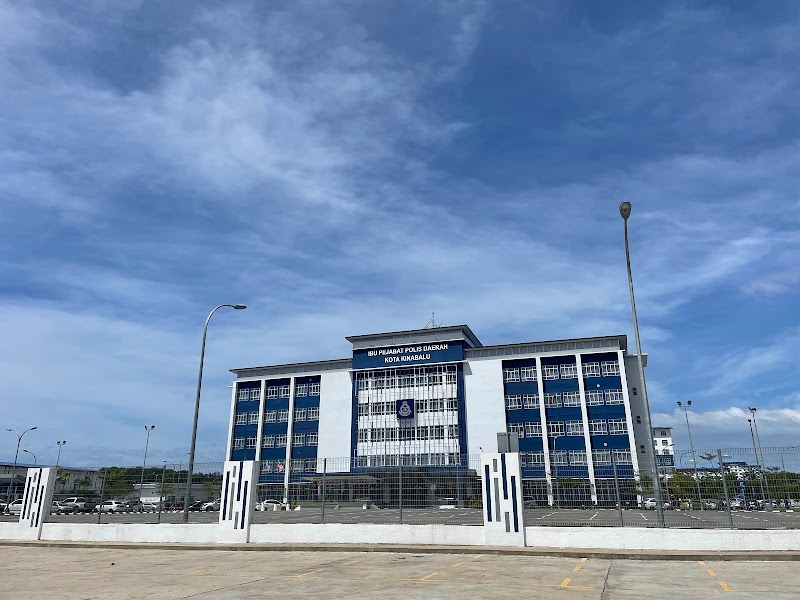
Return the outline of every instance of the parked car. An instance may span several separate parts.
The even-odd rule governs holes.
[[[713,499],[704,499],[702,500],[703,504],[703,507],[707,510],[716,510],[720,502],[720,501]]]
[[[71,508],[65,506],[60,502],[56,501],[52,501],[50,513],[59,515],[64,514],[70,514],[73,512]]]
[[[204,503],[200,510],[204,511],[219,511],[221,503],[221,499],[216,499],[216,500],[209,502]]]
[[[124,502],[112,500],[108,500],[103,502],[97,509],[99,512],[116,513],[129,512],[129,505]]]
[[[23,501],[22,499],[18,499],[11,502],[8,506],[8,513],[14,515],[14,514],[18,515],[21,514],[22,509]]]
[[[282,510],[288,509],[284,503],[274,499],[266,499],[256,504],[255,510],[261,511]]]
[[[165,510],[172,511],[182,511],[184,506],[182,502],[174,502],[166,505]]]
[[[70,509],[74,513],[92,513],[96,508],[96,504],[93,502],[88,500],[84,497],[70,497],[62,501],[62,506]]]
[[[730,500],[730,508],[733,509],[738,509],[742,508],[743,504],[742,505],[742,500],[738,498],[734,498]]]
[[[189,505],[189,511],[199,511],[203,510],[203,507],[206,503],[206,501],[197,501]]]
[[[657,503],[655,498],[647,498],[643,501],[642,506],[642,508],[648,510],[655,510],[657,506]]]

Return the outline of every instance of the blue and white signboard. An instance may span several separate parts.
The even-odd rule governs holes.
[[[405,399],[401,400],[396,400],[396,414],[398,419],[409,419],[415,417],[415,408],[413,399]]]
[[[394,367],[462,361],[464,357],[462,341],[448,341],[413,345],[364,349],[355,350],[353,354],[353,369],[365,369]]]

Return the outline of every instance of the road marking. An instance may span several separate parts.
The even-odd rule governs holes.
[[[598,516],[599,512],[596,512],[591,518],[590,516],[590,520],[592,520],[596,517]]]
[[[576,573],[580,571],[581,567],[580,565],[577,566],[572,569],[573,574],[574,573]]]
[[[321,577],[312,576],[312,574],[321,571],[321,569],[317,569],[306,573],[298,575],[286,576],[284,577],[289,578],[319,578]]]
[[[702,566],[705,566],[705,562],[703,561],[698,561],[698,564]]]
[[[723,591],[730,592],[735,591],[733,590],[724,582],[722,581],[720,581],[718,582]]]
[[[589,559],[588,557],[584,557],[580,559],[582,563],[583,562],[587,562]]]
[[[430,583],[441,582],[445,582],[448,580],[444,580],[430,579],[438,574],[437,572],[433,572],[421,578],[406,578],[398,579],[398,581],[410,581]]]
[[[565,578],[560,585],[560,587],[568,587],[568,586],[572,579],[570,578]]]
[[[356,559],[345,563],[342,564],[344,565],[351,565],[360,562],[361,559]]]
[[[710,569],[706,569],[706,572],[712,577],[716,577],[717,575],[714,571]]]
[[[458,562],[460,563],[456,563],[452,565],[451,564],[451,568],[459,567],[460,566],[464,564],[464,562]]]

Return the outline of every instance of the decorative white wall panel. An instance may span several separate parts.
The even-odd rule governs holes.
[[[523,503],[519,453],[486,453],[481,455],[481,470],[483,497],[483,508],[485,539],[486,545],[525,546],[525,529],[523,515]]]
[[[51,506],[56,476],[56,468],[29,468],[26,477],[22,506],[19,520],[21,536],[27,539],[40,539],[42,525],[49,515]]]
[[[497,359],[487,359],[485,360],[471,360],[464,365],[467,440],[469,448],[461,450],[471,454],[477,454],[482,451],[489,452],[497,450],[497,433],[506,431],[502,361]]]
[[[319,436],[317,454],[317,471],[321,471],[323,458],[339,458],[351,456],[351,437],[353,392],[350,372],[345,371],[322,373],[321,381]],[[341,471],[349,471],[349,464],[337,464],[336,470]]]
[[[223,476],[223,481],[219,519],[219,542],[249,542],[250,524],[254,510],[255,492],[258,474],[257,461],[226,461]]]

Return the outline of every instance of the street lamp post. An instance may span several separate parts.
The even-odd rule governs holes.
[[[177,493],[178,488],[177,486],[180,485],[180,477],[182,472],[182,468],[183,458],[189,455],[189,451],[183,455],[182,456],[179,463],[179,468],[177,474],[176,496],[176,501],[177,503],[178,491]],[[175,475],[173,478],[173,484],[175,484]],[[174,468],[174,464],[173,462],[173,466]],[[184,501],[185,503],[185,498]]]
[[[37,459],[35,453],[26,449],[21,450],[24,452],[32,455],[34,460],[34,468],[36,468],[37,464]]]
[[[766,489],[767,496],[770,496],[770,500],[772,499],[769,487],[769,483],[766,477],[766,465],[764,460],[763,449],[761,445],[757,425],[756,414],[757,408],[753,407],[748,407],[748,409],[752,415],[752,422],[755,433],[755,437],[758,448],[758,453],[760,456],[762,475]]]
[[[146,464],[147,453],[149,444],[149,440],[150,434],[155,427],[155,424],[150,426],[144,426],[147,434],[143,465],[141,474],[140,483],[140,488],[139,509],[141,512],[142,508],[142,499],[143,481]]]
[[[637,355],[638,371],[642,393],[642,399],[644,410],[644,416],[647,439],[646,447],[652,460],[653,472],[658,480],[658,469],[654,451],[654,441],[652,433],[652,424],[644,374],[642,354],[636,309],[628,240],[628,219],[631,213],[632,207],[630,202],[624,201],[619,206],[620,214],[624,222],[624,237],[626,261],[630,298]],[[664,516],[660,490],[660,482],[657,481],[654,487],[659,524],[664,527]]]
[[[247,309],[245,305],[238,304],[234,305],[230,304],[222,304],[214,308],[209,314],[206,320],[203,333],[196,396],[196,400],[191,441],[188,466],[186,488],[183,510],[183,522],[188,524],[189,518],[189,501],[195,454],[197,429],[199,413],[205,348],[208,328],[210,320],[213,315],[219,308],[228,307],[239,310]]]
[[[697,459],[693,443],[689,421],[688,416],[688,409],[693,402],[689,399],[684,406],[680,401],[677,401],[677,405],[681,408],[685,414],[686,422],[694,468],[694,477],[697,485],[698,499],[701,512],[703,509],[703,502],[701,493],[697,468]]]
[[[68,442],[65,440],[60,440],[56,442],[59,448],[58,451],[58,455],[56,465],[56,467],[58,467],[60,463],[60,456],[62,448],[62,446],[66,444]]]
[[[11,491],[14,480],[16,476],[16,469],[21,441],[24,435],[29,431],[37,430],[38,426],[33,427],[28,429],[19,434],[16,430],[8,428],[7,431],[16,433],[18,437],[18,441],[16,451],[14,463],[14,468],[12,472],[11,477],[9,480],[9,486],[7,492],[6,512],[8,510],[8,506],[11,501]]]
[[[755,457],[759,473],[759,477],[758,477],[762,495],[762,499],[766,501],[766,496],[764,490],[763,477],[763,473],[760,461],[759,459],[757,446],[753,428],[753,423],[752,419],[748,419]]]

